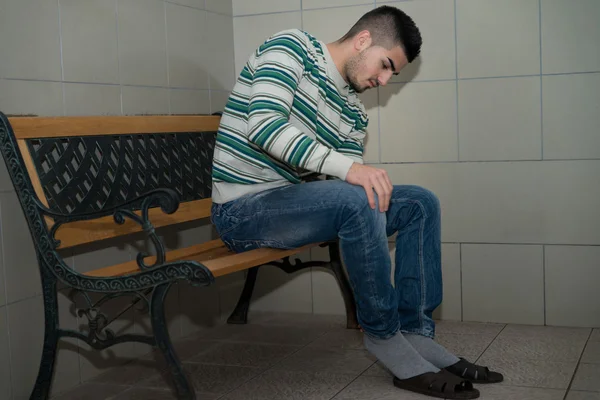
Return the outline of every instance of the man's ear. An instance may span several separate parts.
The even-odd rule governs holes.
[[[356,51],[360,52],[370,47],[372,40],[370,32],[367,30],[363,30],[356,35],[353,42],[354,43],[354,47]]]

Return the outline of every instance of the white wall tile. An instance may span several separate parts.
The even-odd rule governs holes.
[[[280,31],[295,28],[299,29],[302,28],[302,17],[300,12],[294,12],[290,13],[286,13],[241,17],[234,18],[234,35],[235,57],[235,77],[239,75],[248,59],[255,50],[259,46],[270,36]]]
[[[306,10],[307,9],[314,9],[330,7],[342,7],[346,6],[359,5],[372,4],[374,1],[362,0],[302,0],[302,8]]]
[[[180,5],[187,6],[199,9],[204,9],[205,7],[205,0],[164,0],[175,4]]]
[[[8,306],[8,325],[10,337],[11,370],[12,392],[14,399],[24,399],[29,397],[36,380],[43,347],[44,329],[40,322],[44,320],[44,310],[42,296],[37,296]]]
[[[589,161],[566,161],[544,162],[540,182],[531,182],[531,191],[540,190],[540,199],[538,204],[532,204],[529,212],[534,212],[536,206],[540,206],[544,210],[543,235],[539,242],[554,244],[583,244],[600,245],[600,212],[598,212],[598,199],[600,199],[600,160],[593,160]],[[558,194],[565,193],[565,197]]]
[[[355,24],[362,15],[374,8],[372,4],[357,6],[303,11],[303,29],[320,40],[326,43],[336,41],[346,34],[349,29]]]
[[[65,115],[71,116],[80,115],[117,115],[121,114],[121,87],[114,85],[82,84],[77,83],[64,83],[65,101]]]
[[[79,355],[77,347],[78,343],[77,339],[73,338],[60,338],[58,346],[58,351],[55,366],[55,370],[51,390],[51,395],[57,394],[65,391],[77,386],[80,382]],[[70,292],[69,288],[58,292],[59,317],[59,321],[61,329],[79,330],[78,320],[76,310],[71,307],[73,304],[69,296]],[[36,369],[38,365],[31,365],[31,369]]]
[[[546,246],[545,253],[546,311],[548,325],[563,326],[594,327],[600,326],[600,298],[598,294],[598,282],[600,282],[600,247],[558,246]]]
[[[250,309],[257,311],[282,311],[308,313],[312,312],[311,283],[311,273],[309,268],[292,274],[288,274],[276,267],[272,266],[262,266],[259,271],[255,289],[252,297]],[[310,258],[310,252],[305,252],[293,257],[307,262]]]
[[[232,15],[233,11],[232,0],[206,0],[206,9],[209,11],[215,12],[223,14]]]
[[[461,274],[460,245],[455,243],[450,244],[442,243],[442,268],[443,290],[443,297],[441,305],[434,312],[434,319],[462,321],[462,311]]]
[[[600,71],[600,26],[597,19],[600,14],[600,3],[596,0],[541,0],[542,59],[543,63],[542,69],[543,73],[558,73]]]
[[[3,257],[1,246],[0,247],[0,307],[4,306],[7,302],[6,295],[6,278]],[[0,219],[2,216],[2,209],[4,205],[0,204]],[[3,233],[0,228],[0,243],[2,243],[2,239]]]
[[[166,32],[165,23],[165,6],[163,2],[158,0],[119,0],[118,7],[118,43],[120,62],[120,74],[122,84],[157,86],[168,86],[167,75]]]
[[[19,1],[3,1],[0,17],[0,24],[3,32],[0,36],[0,48],[3,54],[0,64],[0,77],[48,80],[61,80],[60,36],[58,2],[53,1],[21,0]]]
[[[38,263],[32,238],[19,200],[15,192],[0,193],[0,210],[3,246],[4,276],[1,283],[6,286],[6,304],[14,303],[24,299],[33,297],[41,293],[41,283]]]
[[[210,113],[223,112],[224,110],[230,95],[230,92],[222,91],[214,91],[210,90]]]
[[[422,186],[434,192],[438,198],[441,204],[441,234],[443,242],[458,242],[462,239],[459,235],[463,217],[460,213],[459,204],[461,200],[460,195],[460,188],[458,182],[459,164],[453,163],[424,163],[422,164],[395,164],[373,165],[385,169],[394,185],[398,185],[409,184]]]
[[[233,26],[233,21],[232,17],[212,13],[208,13],[206,22],[207,30],[210,34],[211,39],[206,42],[207,55],[210,55],[205,62],[207,63],[211,89],[222,90],[232,90],[235,80],[234,50],[233,45],[234,41]]]
[[[508,243],[525,243],[600,244],[600,233],[597,228],[600,224],[600,214],[596,212],[597,200],[600,196],[600,186],[597,173],[600,169],[600,161],[549,161],[543,162],[460,163],[457,181],[452,183],[460,193],[454,206],[459,208],[460,223],[457,227],[459,240],[463,242]],[[558,196],[557,191],[572,194],[568,196]],[[560,188],[556,189],[559,181]]]
[[[125,115],[140,115],[163,114],[169,114],[169,89],[163,88],[133,87],[131,86],[124,86],[122,89],[123,113]]]
[[[457,24],[458,74],[460,78],[540,74],[539,0],[456,0],[457,11]]]
[[[543,251],[543,246],[470,244],[462,244],[462,251],[463,319],[467,321],[477,321],[507,323],[539,325],[544,323]]]
[[[382,162],[395,162],[456,161],[458,157],[457,122],[456,109],[456,86],[454,82],[413,82],[405,84],[391,84],[380,88],[380,124],[381,156]]]
[[[210,111],[210,104],[209,91],[205,90],[170,89],[171,113],[174,114],[208,114]]]
[[[98,2],[94,0],[60,0],[64,77],[66,81],[102,83],[119,83],[118,49],[117,38],[116,0]]]
[[[0,398],[5,399],[11,399],[11,371],[10,364],[9,341],[9,327],[7,317],[7,307],[0,307]]]
[[[598,133],[600,125],[600,73],[593,74],[582,74],[547,76],[543,76],[543,112],[544,142],[544,158],[551,159],[594,158],[600,158],[600,137]]]
[[[167,3],[166,7],[167,25],[167,40],[169,75],[169,87],[176,87],[202,89],[208,89],[207,44],[208,33],[206,27],[206,11]]]
[[[378,94],[379,88],[369,90],[359,95],[359,97],[363,103],[368,115],[369,121],[367,128],[367,134],[365,140],[363,158],[364,163],[375,163],[379,162],[379,117]]]
[[[16,80],[4,80],[0,79],[0,111],[6,114],[20,115],[57,116],[63,115],[63,101],[62,84],[58,82],[28,81]]]
[[[466,80],[459,81],[458,92],[460,161],[501,160],[526,160],[541,159],[542,142],[541,135],[541,110],[540,81],[539,77],[515,77],[509,78]]]
[[[236,16],[254,14],[272,13],[288,11],[296,11],[301,9],[301,0],[232,0],[233,8],[233,15]]]
[[[455,32],[454,2],[445,0],[421,0],[417,1],[394,2],[381,4],[397,7],[409,15],[415,22],[421,33],[423,43],[420,56],[404,68],[399,75],[392,78],[391,82],[403,82],[415,80],[433,80],[454,79],[456,75]]]

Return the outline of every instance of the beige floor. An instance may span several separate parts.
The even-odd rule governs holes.
[[[343,319],[339,317],[254,314],[247,326],[228,325],[215,328],[177,342],[178,352],[193,380],[199,399],[242,400],[269,399],[401,400],[432,399],[393,388],[389,374],[363,349],[361,332],[344,329]],[[504,383],[492,385],[477,385],[482,393],[481,399],[524,400],[600,400],[600,330],[454,322],[438,322],[437,340],[457,354],[493,367],[506,375]],[[107,373],[58,397],[57,400],[78,399],[92,400],[101,399],[131,399],[158,400],[174,398],[158,369],[162,364],[150,356]]]

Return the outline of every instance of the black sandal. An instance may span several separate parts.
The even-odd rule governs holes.
[[[393,382],[396,387],[429,396],[446,399],[474,399],[479,398],[480,392],[474,388],[471,382],[467,380],[459,378],[447,371],[443,369],[436,373],[430,372],[405,379],[401,379],[394,377]]]
[[[450,366],[445,368],[449,372],[457,376],[467,379],[476,384],[495,383],[503,381],[503,375],[497,372],[490,371],[488,367],[479,366],[468,361],[464,358],[460,356],[460,361]]]

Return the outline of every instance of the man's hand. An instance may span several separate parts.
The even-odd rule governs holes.
[[[346,179],[347,182],[355,185],[361,186],[365,189],[369,203],[372,209],[375,209],[375,198],[373,190],[377,193],[379,201],[379,207],[381,212],[387,212],[392,192],[393,186],[386,171],[382,169],[375,168],[357,163],[353,163],[347,174]]]

